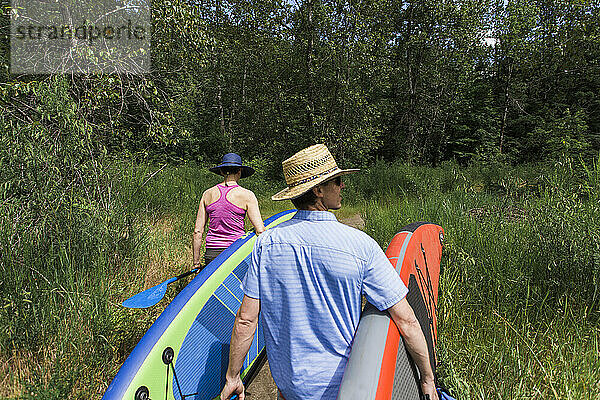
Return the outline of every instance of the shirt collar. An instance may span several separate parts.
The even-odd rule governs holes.
[[[327,211],[316,211],[302,210],[298,210],[293,218],[298,219],[312,221],[337,221],[336,215],[331,212]]]

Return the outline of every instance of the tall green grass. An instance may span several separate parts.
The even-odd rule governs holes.
[[[170,286],[165,300],[155,307],[145,310],[129,310],[120,306],[121,301],[192,267],[191,239],[199,201],[203,191],[223,179],[195,163],[174,165],[144,163],[134,159],[106,159],[95,163],[92,173],[82,173],[83,181],[60,179],[66,175],[57,171],[57,176],[48,176],[48,191],[20,194],[10,189],[2,194],[0,229],[0,324],[6,328],[0,332],[0,358],[5,361],[5,377],[0,389],[0,397],[59,399],[100,397],[133,347],[172,298],[188,282],[182,281]],[[241,181],[242,185],[255,190],[262,202],[275,192],[280,183],[266,181],[261,170],[254,177]],[[266,216],[283,206],[269,201],[266,206]],[[40,168],[41,159],[33,159],[31,168]]]
[[[339,215],[344,216],[359,212],[366,221],[365,230],[384,247],[401,226],[422,219],[440,224],[447,231],[441,282],[439,322],[441,375],[459,399],[592,399],[600,392],[599,270],[600,260],[598,186],[600,171],[598,164],[586,165],[568,160],[559,165],[512,168],[500,165],[461,168],[451,162],[435,169],[380,162],[365,171],[346,177],[345,204]],[[127,310],[119,305],[122,300],[191,267],[191,235],[200,197],[205,189],[219,182],[219,177],[194,163],[176,165],[149,164],[134,159],[104,160],[87,174],[84,182],[49,184],[50,191],[28,204],[12,191],[2,197],[0,227],[0,325],[0,358],[6,361],[0,396],[53,399],[100,397],[135,344],[185,282],[171,285],[164,301],[147,310]],[[264,217],[292,206],[290,202],[272,202],[269,197],[286,185],[267,180],[261,165],[254,165],[258,173],[240,183],[256,192]]]
[[[433,221],[445,228],[446,238],[441,277],[439,323],[441,372],[445,382],[460,398],[479,399],[596,399],[600,390],[600,330],[599,326],[600,230],[596,177],[598,166],[576,169],[570,161],[552,169],[542,168],[523,170],[497,168],[493,170],[460,170],[451,165],[435,170],[423,170],[397,166],[378,170],[380,182],[393,182],[393,175],[402,175],[396,188],[386,184],[388,194],[368,201],[365,208],[366,229],[383,247],[403,225],[416,220]],[[361,193],[376,193],[376,188],[369,186],[369,181],[361,181]]]

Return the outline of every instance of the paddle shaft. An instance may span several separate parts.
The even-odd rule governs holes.
[[[178,280],[185,277],[195,273],[201,270],[202,269],[198,267],[184,273],[176,277],[175,276],[175,280]]]

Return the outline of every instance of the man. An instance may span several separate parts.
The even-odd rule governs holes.
[[[326,210],[341,208],[341,191],[344,187],[341,176],[358,170],[340,170],[325,145],[315,145],[301,151],[283,162],[283,169],[288,187],[272,197],[273,201],[291,199],[298,211],[293,218],[266,232],[257,239],[253,250],[252,261],[242,285],[245,295],[236,317],[231,342],[228,371],[221,399],[227,399],[236,394],[244,400],[244,389],[240,376],[241,367],[251,344],[261,310],[268,358],[273,378],[279,390],[279,397],[286,400],[329,399],[336,398],[361,313],[361,295],[380,310],[387,310],[404,338],[408,349],[420,370],[422,392],[437,400],[433,373],[430,366],[427,346],[419,324],[405,297],[408,291],[376,242],[366,234],[337,222],[335,215]]]

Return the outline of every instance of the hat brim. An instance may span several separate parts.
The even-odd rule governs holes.
[[[274,201],[286,200],[290,200],[299,197],[314,187],[326,181],[334,178],[340,176],[348,174],[359,171],[359,169],[347,169],[343,170],[338,168],[338,169],[333,171],[329,174],[323,176],[311,181],[292,187],[293,188],[288,187],[272,196],[271,199]]]
[[[209,168],[209,171],[219,175],[221,175],[221,168],[224,167],[236,167],[241,168],[242,172],[241,174],[241,178],[245,178],[250,176],[254,174],[256,172],[255,171],[252,167],[234,164],[226,163],[225,163],[218,166]]]

